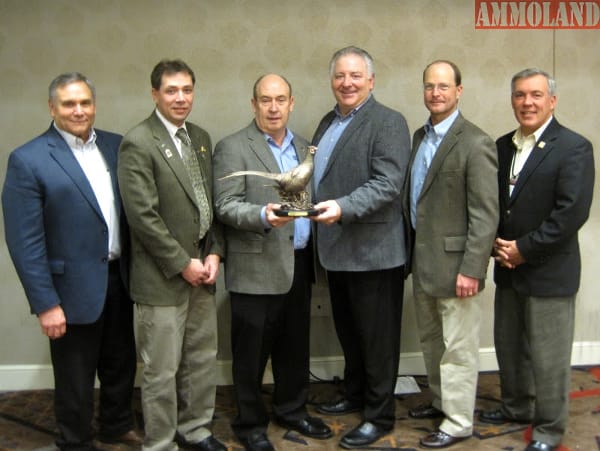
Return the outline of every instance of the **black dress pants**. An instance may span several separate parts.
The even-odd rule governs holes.
[[[56,420],[60,435],[56,443],[61,450],[91,450],[94,433],[92,423],[94,412],[94,386],[96,373],[100,382],[99,412],[98,416],[99,434],[104,437],[116,437],[134,428],[131,405],[136,366],[136,355],[133,331],[133,305],[125,290],[119,274],[118,265],[111,264],[105,307],[99,319],[93,324],[67,324],[66,334],[61,338],[49,341],[55,382],[55,398],[54,403]]]
[[[233,378],[238,414],[231,425],[237,437],[246,437],[253,432],[266,432],[269,421],[269,413],[263,400],[262,381],[267,362],[270,356],[274,379],[273,412],[276,417],[288,420],[301,419],[307,416],[306,405],[309,385],[309,343],[311,280],[309,271],[311,254],[308,250],[296,251],[294,279],[290,292],[279,295],[254,295],[230,292],[232,321],[231,328],[233,363]]]
[[[344,381],[346,398],[354,403],[363,406],[363,419],[376,424],[386,429],[391,429],[395,421],[395,409],[394,390],[398,371],[400,347],[400,331],[402,314],[404,283],[403,266],[384,270],[357,272],[345,272],[327,271],[333,316],[336,331],[345,357]]]

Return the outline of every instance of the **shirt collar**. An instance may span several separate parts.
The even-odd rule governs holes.
[[[521,127],[518,128],[513,135],[512,140],[515,145],[518,149],[522,148],[525,141],[531,137],[533,137],[534,143],[538,141],[552,120],[554,115],[551,115],[549,119],[541,126],[535,131],[531,134],[525,137],[522,132]]]
[[[179,128],[183,128],[187,131],[185,123],[185,120],[181,127],[176,126],[164,117],[156,107],[155,112],[157,116],[166,128],[171,137],[175,137],[176,133]]]
[[[277,144],[273,139],[271,136],[266,133],[263,133],[264,136],[266,141],[271,145],[275,146],[283,150],[287,148],[293,140],[294,136],[292,131],[286,128],[286,134],[283,141],[281,146],[277,145]]]
[[[338,105],[334,106],[334,111],[337,117],[341,120],[345,120],[349,118],[354,116],[359,110],[361,108],[371,99],[372,95],[370,92],[369,95],[365,101],[354,108],[350,113],[345,116],[342,116]]]
[[[63,138],[66,142],[69,147],[73,149],[77,149],[84,148],[87,144],[91,145],[95,144],[96,140],[96,133],[93,127],[91,128],[88,140],[85,142],[80,138],[66,131],[59,128],[53,120],[53,125],[56,130]]]
[[[442,139],[447,133],[449,129],[457,118],[459,114],[459,110],[457,109],[442,121],[435,125],[431,124],[431,118],[428,119],[425,125],[425,129],[427,133],[433,132],[438,139]]]

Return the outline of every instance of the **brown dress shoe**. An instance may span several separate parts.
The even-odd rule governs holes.
[[[440,430],[433,432],[424,437],[420,439],[420,443],[423,447],[430,448],[443,448],[451,446],[457,443],[467,439],[472,436],[458,437],[451,436]]]
[[[120,435],[111,437],[99,437],[99,441],[103,443],[112,444],[120,443],[128,446],[135,447],[140,447],[143,443],[143,439],[136,431],[132,429]]]

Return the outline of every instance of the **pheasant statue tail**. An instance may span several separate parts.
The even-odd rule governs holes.
[[[308,146],[307,153],[305,159],[298,165],[290,170],[283,173],[275,173],[251,170],[241,171],[237,171],[220,178],[219,180],[227,179],[231,177],[251,175],[261,177],[275,181],[279,190],[284,192],[295,193],[303,191],[311,178],[314,170],[314,155],[317,149],[315,146]]]

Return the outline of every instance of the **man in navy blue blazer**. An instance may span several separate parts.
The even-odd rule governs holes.
[[[95,87],[85,76],[79,73],[67,73],[54,78],[49,87],[49,107],[53,122],[45,133],[16,149],[10,154],[2,198],[7,246],[33,313],[38,317],[43,334],[49,337],[55,384],[55,416],[60,435],[56,443],[60,449],[79,450],[95,450],[92,422],[94,413],[94,385],[96,374],[100,382],[99,428],[98,439],[104,442],[124,442],[130,444],[142,444],[134,430],[131,403],[136,364],[133,330],[133,306],[126,289],[126,243],[121,240],[125,227],[117,183],[117,153],[122,136],[92,128],[95,117]]]
[[[502,403],[499,409],[479,414],[482,422],[500,424],[507,421],[533,423],[532,439],[524,451],[552,451],[559,448],[567,426],[570,382],[570,366],[574,329],[575,301],[580,282],[581,266],[578,232],[589,216],[593,194],[594,174],[593,147],[589,140],[561,125],[553,115],[557,100],[555,79],[541,69],[531,68],[517,73],[511,81],[511,102],[519,128],[497,139],[500,222],[494,247],[496,284],[494,334],[497,360],[499,365]]]

